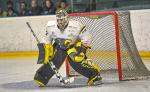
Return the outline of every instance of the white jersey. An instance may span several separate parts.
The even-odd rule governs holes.
[[[47,35],[45,39],[46,43],[51,43],[51,41],[57,38],[61,38],[65,39],[76,40],[78,36],[80,38],[83,43],[85,43],[90,44],[91,42],[91,36],[86,30],[84,25],[77,21],[71,20],[63,31],[62,31],[58,28],[57,23],[56,21],[50,21],[48,22],[46,28],[47,26],[47,31],[46,35]]]

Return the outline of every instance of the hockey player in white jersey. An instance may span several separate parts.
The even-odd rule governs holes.
[[[71,20],[69,20],[67,12],[64,10],[58,10],[56,13],[56,21],[49,21],[47,24],[46,29],[46,37],[44,42],[45,56],[43,57],[44,59],[44,63],[37,71],[34,77],[34,80],[41,86],[45,86],[55,73],[53,71],[49,65],[49,59],[52,63],[53,62],[57,69],[59,69],[67,57],[68,57],[70,65],[79,73],[89,79],[87,83],[89,86],[94,84],[94,82],[101,80],[100,73],[100,68],[96,65],[92,65],[88,64],[86,59],[87,59],[86,53],[87,49],[91,48],[90,43],[91,45],[91,35],[86,31],[86,27],[81,23],[77,21]]]

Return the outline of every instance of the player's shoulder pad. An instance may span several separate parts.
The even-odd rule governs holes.
[[[56,24],[56,21],[48,21],[47,25],[45,26],[49,27],[53,27],[56,26],[57,22]]]

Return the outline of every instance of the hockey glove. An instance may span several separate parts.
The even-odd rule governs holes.
[[[45,63],[43,64],[47,64],[49,61],[50,60],[54,57],[54,50],[53,45],[49,44],[39,43],[38,45],[39,51],[38,64]]]
[[[44,44],[45,52],[45,58],[44,63],[47,64],[48,64],[49,60],[51,60],[54,56],[54,52],[53,45],[49,44]]]

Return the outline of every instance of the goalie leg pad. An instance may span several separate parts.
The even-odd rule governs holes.
[[[74,47],[69,49],[68,50],[67,52],[68,56],[73,60],[71,61],[78,62],[82,62],[86,57],[85,52],[86,54],[86,49],[82,47]]]
[[[69,58],[68,57],[69,61],[69,62],[73,69],[77,72],[86,77],[90,79],[93,78],[94,75],[94,77],[99,75],[100,73],[100,71],[99,71],[91,65],[87,64],[84,63],[84,64],[80,62],[75,62],[71,60],[73,59]]]
[[[100,74],[101,69],[97,64],[93,64],[91,60],[90,61],[87,59],[83,61],[82,64],[84,67],[89,67],[90,69],[90,67],[96,70],[97,70],[99,76]]]
[[[49,64],[43,64],[36,72],[35,76],[34,77],[35,82],[39,84],[41,86],[46,85],[51,77],[55,74],[53,70],[52,69]],[[52,61],[57,69],[59,69],[63,63],[66,58],[67,55],[65,51],[61,49],[58,48],[55,54],[53,59],[52,60]]]
[[[46,86],[46,85],[48,82],[50,78],[51,77],[47,77],[47,74],[42,73],[42,71],[43,71],[47,68],[48,70],[48,66],[44,65],[40,68],[39,68],[34,77],[34,81],[40,86],[42,87]],[[50,68],[50,67],[49,66],[49,68]]]
[[[76,62],[72,61],[73,60],[69,58],[69,62],[73,69],[82,75],[88,78],[89,79],[87,83],[90,87],[91,84],[92,86],[94,82],[98,80],[98,78],[100,75],[100,70],[101,70],[99,66],[95,64],[95,65],[90,64],[85,62],[86,63],[82,62],[84,63],[80,62]]]

